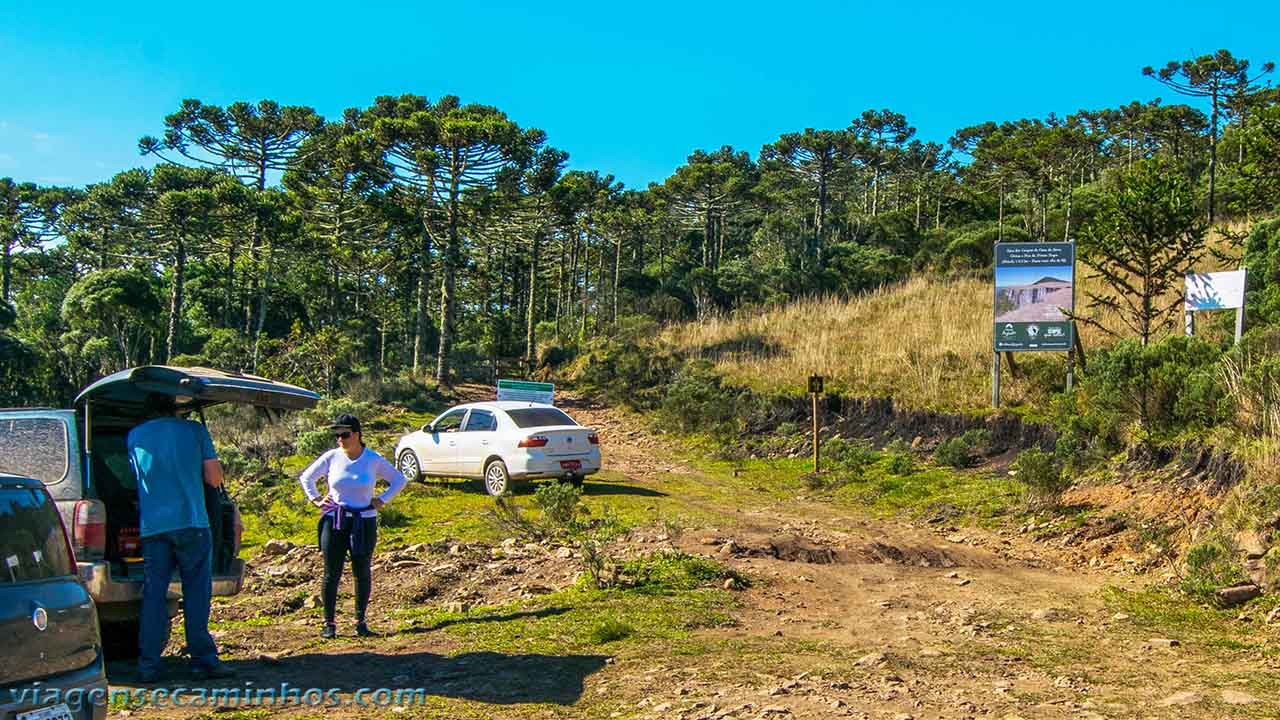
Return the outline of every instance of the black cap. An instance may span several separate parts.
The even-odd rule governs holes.
[[[349,414],[343,414],[336,417],[334,422],[328,427],[332,430],[339,430],[343,429],[355,432],[361,432],[361,425],[359,419],[353,415]]]

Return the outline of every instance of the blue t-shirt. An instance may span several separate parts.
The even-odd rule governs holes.
[[[203,461],[217,458],[210,436],[202,424],[174,417],[165,417],[147,421],[130,431],[127,438],[130,460],[138,480],[140,519],[140,537],[146,537],[175,530],[209,527],[204,496]]]

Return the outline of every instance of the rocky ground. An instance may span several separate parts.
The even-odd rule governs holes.
[[[708,618],[668,631],[639,629],[632,638],[592,643],[564,628],[609,615],[614,606],[582,593],[582,549],[567,541],[522,539],[381,546],[374,570],[376,592],[370,622],[384,637],[361,641],[343,623],[337,642],[319,640],[319,554],[313,546],[271,542],[252,560],[245,593],[215,607],[213,627],[240,686],[337,687],[346,697],[358,687],[425,687],[431,697],[425,705],[395,704],[389,710],[414,717],[759,718],[959,719],[964,718],[1190,718],[1280,717],[1280,634],[1276,614],[1247,606],[1228,617],[1150,590],[1164,571],[1160,559],[1133,547],[1132,528],[1104,516],[1084,523],[1030,521],[989,529],[962,525],[945,514],[917,521],[874,518],[818,498],[753,497],[732,508],[711,499],[663,494],[673,477],[707,484],[725,481],[687,465],[622,413],[580,402],[570,412],[601,432],[607,465],[635,489],[654,491],[655,504],[674,503],[700,521],[682,527],[660,522],[636,529],[609,548],[616,562],[672,551],[713,560],[726,568],[724,579],[694,598],[713,598]],[[116,707],[114,714],[188,715],[221,711]],[[687,609],[642,597],[626,600],[676,618]],[[325,715],[362,716],[387,712],[388,708],[326,709]],[[312,715],[316,710],[269,706],[248,713]],[[112,680],[127,686],[132,674],[127,663],[114,663]],[[345,582],[342,602],[349,613],[351,586]],[[175,632],[172,653],[181,652],[180,632]]]

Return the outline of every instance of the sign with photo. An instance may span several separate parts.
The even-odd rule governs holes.
[[[1029,243],[1000,243],[995,246],[995,275],[993,348],[997,352],[1044,351],[1070,351],[1073,343],[1073,325],[1068,314],[1074,310],[1074,275],[1075,243]]]
[[[1191,273],[1185,276],[1185,308],[1187,312],[1235,309],[1243,308],[1245,300],[1246,271],[1242,269],[1237,271],[1204,273]]]

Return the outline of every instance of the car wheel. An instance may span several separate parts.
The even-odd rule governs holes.
[[[485,467],[484,480],[485,488],[489,495],[496,497],[506,494],[510,490],[511,480],[505,463],[500,460],[494,460]]]
[[[399,462],[399,469],[404,476],[411,482],[422,479],[421,466],[416,454],[413,450],[407,449],[400,455]]]

